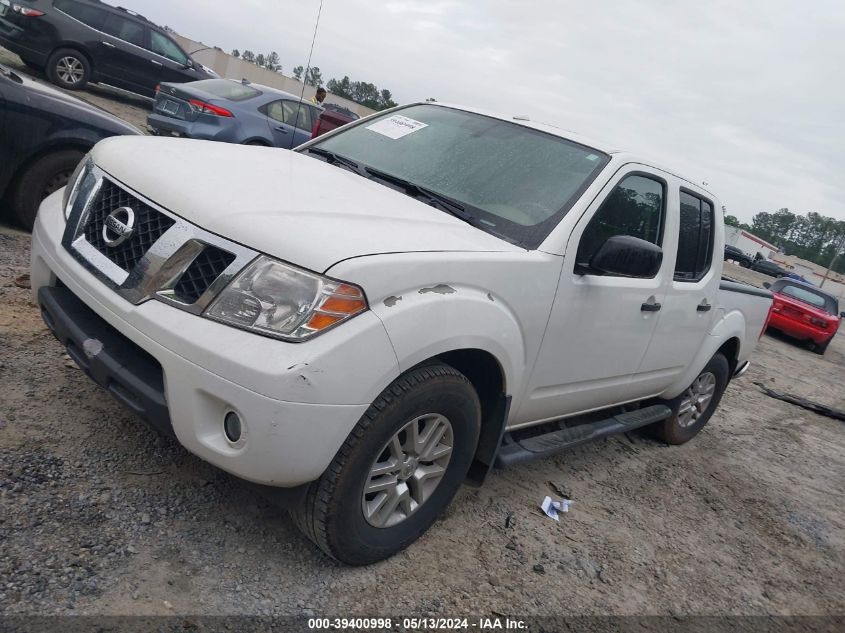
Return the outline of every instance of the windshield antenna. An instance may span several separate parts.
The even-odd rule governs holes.
[[[298,120],[303,107],[304,92],[309,71],[315,42],[320,19],[322,10],[323,0],[320,0],[317,18],[315,24],[313,36],[310,50],[305,71],[303,77],[303,83],[296,115],[294,127],[294,130],[291,136],[291,141],[289,149],[292,149],[295,139],[295,132],[298,127]]]

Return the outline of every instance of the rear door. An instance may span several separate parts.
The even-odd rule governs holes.
[[[679,186],[673,193],[671,204],[675,207],[673,214],[680,220],[672,249],[674,257],[669,257],[673,272],[653,338],[639,372],[654,377],[653,389],[662,390],[670,386],[694,361],[713,322],[720,282],[720,267],[713,263],[714,254],[723,252],[723,233],[721,223],[721,213],[716,212],[714,200],[703,193]]]
[[[316,110],[308,105],[290,100],[281,99],[265,105],[265,112],[275,145],[284,148],[293,148],[311,139],[311,132],[315,119],[314,115]]]
[[[146,94],[150,85],[157,83],[158,69],[151,61],[150,52],[146,50],[146,26],[132,19],[115,13],[108,13],[102,27],[100,71],[105,82],[117,87],[137,93]]]
[[[619,170],[581,218],[572,233],[566,250],[560,282],[541,349],[529,382],[528,395],[518,413],[516,423],[523,423],[555,418],[643,398],[650,395],[647,376],[638,375],[638,369],[647,350],[659,316],[665,293],[665,278],[672,273],[666,260],[654,278],[635,278],[596,274],[585,266],[601,245],[613,235],[630,235],[661,246],[665,239],[668,184],[667,175],[640,165],[628,165]]]

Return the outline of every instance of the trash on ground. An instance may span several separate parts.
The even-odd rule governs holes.
[[[550,496],[546,496],[540,506],[544,513],[551,518],[559,522],[558,514],[562,512],[568,512],[572,501],[568,499],[564,499],[560,501],[553,500]]]
[[[31,288],[30,273],[25,273],[17,276],[14,280],[14,285],[20,288],[29,289]]]
[[[754,382],[760,389],[770,397],[784,401],[825,416],[840,420],[845,421],[845,411],[837,409],[818,403],[812,401],[805,398],[781,392],[771,389],[759,382]]]

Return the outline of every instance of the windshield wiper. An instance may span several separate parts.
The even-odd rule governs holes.
[[[363,170],[372,176],[403,188],[410,195],[425,198],[430,204],[439,206],[440,209],[471,224],[474,224],[474,216],[467,212],[465,206],[459,202],[449,197],[407,180],[367,166]]]
[[[352,160],[329,151],[318,147],[308,147],[305,151],[312,153],[325,158],[327,162],[349,168],[361,174],[361,169],[359,164]]]

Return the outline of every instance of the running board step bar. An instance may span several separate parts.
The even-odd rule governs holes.
[[[672,410],[666,405],[659,404],[632,411],[619,414],[606,419],[580,425],[521,440],[513,440],[507,433],[496,457],[496,467],[502,468],[529,460],[547,457],[565,449],[608,436],[625,432],[664,420],[672,415]]]

